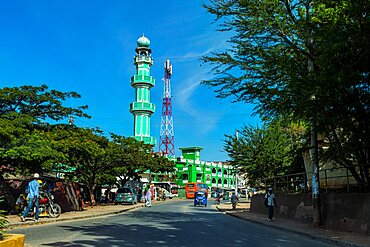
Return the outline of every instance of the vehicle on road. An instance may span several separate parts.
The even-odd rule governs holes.
[[[117,190],[116,195],[114,201],[116,205],[118,204],[129,203],[133,205],[137,203],[137,197],[132,188],[126,187],[122,187]]]
[[[188,199],[192,199],[195,197],[195,193],[199,191],[202,192],[203,192],[208,196],[209,191],[209,187],[205,183],[197,182],[188,182],[190,183],[186,183],[185,188],[186,198]]]
[[[204,192],[199,191],[195,193],[194,202],[194,206],[200,205],[198,206],[205,205],[203,206],[207,207],[207,194]]]
[[[152,184],[156,187],[161,187],[159,188],[165,189],[166,193],[166,197],[172,199],[174,197],[178,197],[178,185],[176,183],[172,182],[153,182]]]

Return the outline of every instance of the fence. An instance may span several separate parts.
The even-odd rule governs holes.
[[[340,191],[350,193],[359,191],[359,187],[355,179],[347,168],[342,167],[338,168],[322,169],[319,171],[320,189],[327,192],[330,190]],[[312,178],[312,172],[305,172],[301,173],[289,174],[288,175],[272,177],[273,178],[265,178],[261,181],[263,185],[261,189],[266,189],[266,187],[273,187],[275,190],[290,193],[307,192],[311,190]]]

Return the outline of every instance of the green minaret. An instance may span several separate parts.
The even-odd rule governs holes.
[[[143,35],[143,36],[138,39],[137,42],[136,54],[134,58],[134,63],[136,67],[136,73],[131,79],[131,86],[135,88],[135,102],[130,104],[130,111],[134,117],[134,138],[147,144],[156,145],[156,139],[150,136],[150,117],[155,111],[155,105],[152,103],[150,103],[150,89],[155,86],[155,80],[150,74],[150,68],[153,64],[153,59],[151,53],[151,49],[149,48],[150,40]]]

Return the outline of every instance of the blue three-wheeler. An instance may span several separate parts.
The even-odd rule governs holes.
[[[194,199],[194,206],[200,205],[198,206],[205,205],[203,206],[207,207],[207,193],[199,191],[197,192],[196,193]]]

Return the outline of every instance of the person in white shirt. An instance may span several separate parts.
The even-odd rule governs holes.
[[[147,207],[151,207],[151,201],[152,195],[150,186],[148,186],[148,189],[145,196],[146,201],[146,205]]]
[[[265,205],[268,209],[268,218],[270,222],[273,218],[274,212],[274,207],[278,208],[277,207],[277,205],[275,195],[274,196],[272,188],[269,188],[268,191],[265,196],[265,200],[264,203]]]

